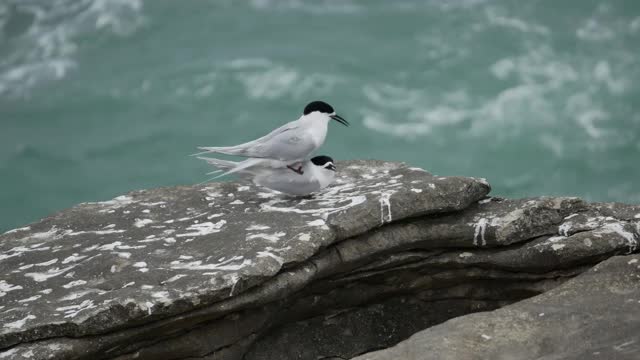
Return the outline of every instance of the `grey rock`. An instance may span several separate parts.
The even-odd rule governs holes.
[[[423,328],[434,329],[479,311],[499,312],[536,295],[552,293],[603,260],[616,255],[637,252],[640,235],[640,207],[621,204],[590,204],[576,198],[539,198],[512,200],[485,197],[490,187],[484,180],[458,177],[440,177],[401,164],[370,161],[340,163],[340,182],[312,198],[295,199],[264,191],[246,183],[228,183],[138,191],[107,202],[80,205],[0,237],[0,272],[9,274],[0,281],[0,356],[28,356],[32,359],[189,359],[296,359],[345,358],[394,345]]]
[[[511,359],[638,359],[640,355],[640,275],[640,255],[614,257],[599,264],[592,269],[556,288],[538,296],[494,311],[467,315],[454,319],[420,332],[391,348],[362,355],[354,359],[362,360],[405,359],[409,360],[420,359]]]
[[[51,337],[75,337],[105,333],[160,320],[236,296],[263,283],[293,264],[304,261],[331,244],[391,222],[411,217],[462,209],[486,195],[490,189],[486,181],[469,178],[433,176],[421,169],[407,167],[401,164],[375,161],[355,161],[340,164],[340,175],[335,185],[310,199],[295,199],[264,191],[248,183],[219,183],[200,186],[165,188],[134,192],[105,202],[80,204],[27,227],[10,231],[0,236],[0,273],[6,274],[1,281],[0,330],[0,348]],[[277,298],[279,294],[275,290],[270,296]]]

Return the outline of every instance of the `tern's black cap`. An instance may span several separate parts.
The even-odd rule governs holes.
[[[311,158],[310,160],[314,165],[319,166],[323,166],[329,162],[333,163],[333,159],[331,157],[323,155],[322,155]]]
[[[335,112],[332,106],[322,101],[313,101],[308,104],[304,109],[304,115],[307,115],[313,112],[318,111],[322,113],[324,113],[331,114]]]

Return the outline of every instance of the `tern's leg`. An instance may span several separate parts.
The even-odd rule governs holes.
[[[295,163],[291,165],[287,165],[287,169],[288,168],[293,171],[300,175],[304,175],[304,171],[302,169],[302,163],[298,162],[300,163]]]

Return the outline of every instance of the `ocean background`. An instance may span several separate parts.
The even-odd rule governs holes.
[[[288,121],[296,119],[308,101],[320,99],[331,103],[353,126],[330,125],[328,139],[320,152],[340,160],[369,158],[402,161],[440,175],[461,175],[487,178],[497,196],[573,195],[590,200],[640,203],[640,1],[550,0],[519,1],[513,0],[364,1],[274,0],[235,1],[231,0],[0,0],[0,231],[30,223],[53,212],[81,202],[105,200],[135,189],[194,184],[206,180],[207,165],[189,156],[200,145],[231,145],[253,139]]]

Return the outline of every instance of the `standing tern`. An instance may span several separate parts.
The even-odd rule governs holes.
[[[240,168],[240,170],[235,171],[242,177],[247,178],[252,180],[254,184],[291,195],[300,196],[308,195],[323,189],[329,185],[334,181],[336,169],[332,158],[328,156],[320,155],[302,163],[302,174],[297,174],[288,170],[287,163],[279,160],[265,160],[259,163],[246,164],[253,159],[249,159],[241,162],[230,161],[214,158],[198,157],[219,169],[228,173],[235,169]]]
[[[229,173],[238,172],[245,168],[258,164],[266,159],[282,161],[286,163],[288,168],[301,175],[304,173],[303,164],[306,159],[324,143],[329,121],[334,120],[346,126],[350,125],[345,119],[336,114],[332,106],[322,101],[313,101],[304,108],[303,115],[298,119],[283,125],[264,136],[252,141],[234,146],[224,147],[198,147],[203,151],[193,155],[200,155],[210,153],[218,153],[253,158],[243,162],[239,166],[229,171]]]

